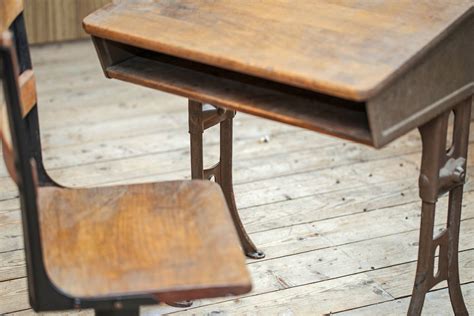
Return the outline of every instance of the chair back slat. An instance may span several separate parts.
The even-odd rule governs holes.
[[[16,18],[23,10],[23,0],[0,0],[0,32],[8,30],[13,22]]]
[[[21,103],[22,113],[23,117],[25,117],[37,103],[36,81],[35,76],[33,70],[30,69],[23,72],[19,77],[19,82]]]
[[[14,160],[10,129],[6,109],[6,105],[2,104],[0,107],[0,140],[2,144],[2,151],[5,164],[12,179],[16,182],[17,179],[13,162]],[[31,110],[35,106],[37,102],[36,85],[34,73],[32,70],[27,70],[19,76],[18,81],[20,91],[21,109],[23,119]]]

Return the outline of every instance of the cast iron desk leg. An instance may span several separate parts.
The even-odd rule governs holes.
[[[458,257],[458,250],[463,188],[465,177],[472,99],[470,98],[454,107],[454,128],[451,146],[447,149],[447,132],[450,109],[419,128],[423,144],[422,160],[419,183],[420,195],[422,202],[420,236],[417,271],[408,315],[420,315],[427,292],[441,281],[447,280],[452,307],[456,315],[468,315],[467,309],[463,300],[459,278]],[[436,203],[439,196],[449,191],[448,216],[447,227],[439,234],[433,237],[435,220]],[[435,272],[435,260],[439,261]],[[434,257],[438,249],[439,258]]]
[[[235,202],[232,180],[232,124],[235,111],[228,110],[211,106],[205,108],[202,103],[193,100],[189,100],[189,126],[191,149],[191,170],[193,179],[214,179],[221,186],[227,202],[244,251],[249,258],[260,259],[265,256],[263,252],[257,249],[245,230],[240,218],[238,212]],[[203,131],[217,124],[220,124],[220,161],[212,167],[208,169],[204,169],[203,162]]]

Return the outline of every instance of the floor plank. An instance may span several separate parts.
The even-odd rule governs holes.
[[[405,314],[409,304],[409,298],[404,298],[402,299],[394,300],[387,302],[372,305],[334,314],[340,316],[364,316],[381,315],[392,316]],[[446,303],[449,301],[449,294],[446,288],[428,294],[426,298],[422,315],[452,315],[453,313],[449,304]],[[474,283],[468,283],[463,288],[463,292],[465,300],[469,310],[474,310]]]

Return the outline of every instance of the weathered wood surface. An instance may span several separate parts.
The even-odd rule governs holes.
[[[366,100],[382,88],[387,82],[406,70],[422,52],[450,31],[454,24],[465,18],[474,11],[471,0],[460,0],[450,1],[448,6],[444,1],[382,1],[370,2],[333,0],[329,1],[299,1],[297,5],[291,1],[279,0],[259,1],[250,5],[245,1],[155,1],[141,0],[135,1],[121,1],[96,12],[85,19],[85,28],[88,33],[107,39],[260,77],[353,100]]]
[[[19,76],[18,82],[20,91],[21,105],[22,115],[26,116],[36,104],[37,100],[36,89],[36,81],[34,73],[32,70],[27,70]],[[3,100],[3,92],[0,96],[0,136],[4,135],[3,136],[4,140],[4,145],[10,147],[8,148],[11,152],[11,139],[7,115],[6,110],[6,106],[2,104]]]
[[[43,252],[46,271],[54,284],[71,297],[91,298],[114,295],[152,293],[161,301],[169,301],[247,293],[251,287],[250,280],[244,264],[244,259],[223,194],[217,184],[204,181],[171,181],[158,183],[71,190],[53,187],[38,188],[38,205]],[[209,249],[213,249],[211,261],[208,254]]]
[[[195,308],[186,313],[206,314],[210,312],[264,314],[292,312],[297,315],[341,312],[368,305],[370,314],[385,314],[387,304],[394,304],[399,315],[406,312],[405,296],[409,296],[415,272],[419,218],[419,207],[417,183],[420,146],[418,133],[412,133],[398,140],[383,150],[375,150],[314,133],[238,114],[236,118],[235,138],[236,142],[234,174],[236,182],[236,196],[243,220],[256,243],[269,255],[264,261],[248,261],[255,288],[248,296],[238,299],[195,301]],[[88,185],[148,181],[189,177],[189,167],[186,100],[104,79],[89,43],[73,43],[67,45],[36,48],[33,53],[39,87],[40,114],[47,166],[58,181],[79,186]],[[18,316],[32,315],[27,300],[18,204],[15,189],[1,168],[0,188],[0,313],[13,313]],[[474,313],[472,286],[474,279],[473,247],[474,223],[474,188],[470,179],[466,187],[465,208],[461,230],[461,280],[470,312]],[[211,129],[207,135],[206,162],[217,156],[217,133]],[[162,312],[184,311],[164,306],[142,308],[144,315],[155,315]],[[448,297],[444,295],[426,302],[428,312],[443,304],[449,306]],[[439,226],[446,219],[442,211],[437,218]],[[474,166],[474,151],[470,152],[468,164]],[[80,314],[72,312],[64,315],[92,315],[88,310]],[[85,61],[95,62],[95,66],[83,65]],[[268,134],[269,142],[260,141]],[[398,307],[398,300],[402,300],[404,307]],[[444,210],[444,199],[438,209]],[[130,135],[126,134],[129,119]],[[63,89],[55,89],[56,84]]]

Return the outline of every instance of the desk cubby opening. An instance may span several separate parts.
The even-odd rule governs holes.
[[[365,103],[352,101],[326,95],[280,83],[188,60],[103,39],[94,38],[104,71],[107,77],[121,80],[164,91],[202,102],[247,113],[363,143],[373,145]]]

